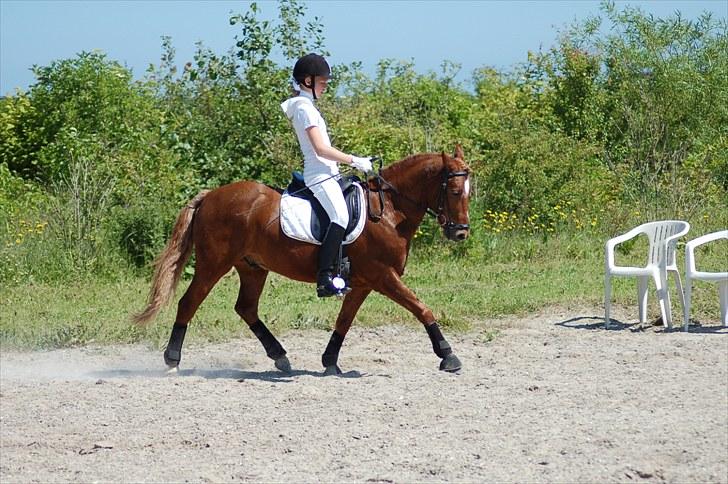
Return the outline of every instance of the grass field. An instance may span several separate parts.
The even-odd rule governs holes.
[[[549,305],[578,305],[603,308],[603,240],[589,235],[553,237],[545,241],[537,238],[512,235],[494,238],[487,244],[437,244],[433,247],[416,248],[410,258],[404,280],[435,313],[442,325],[452,332],[481,326],[487,333],[489,320],[504,315],[527,313]],[[49,284],[20,284],[0,289],[0,344],[4,348],[52,348],[93,343],[101,344],[145,341],[160,347],[166,343],[176,307],[176,300],[147,327],[137,327],[129,322],[129,315],[143,307],[149,286],[148,278],[125,275],[116,281],[91,279]],[[274,333],[282,333],[290,329],[332,328],[340,304],[336,299],[318,300],[312,285],[297,283],[271,273],[261,300],[260,315]],[[233,272],[223,278],[200,308],[188,333],[189,341],[218,341],[251,334],[233,310],[238,288],[238,276]],[[391,323],[418,324],[413,316],[389,300],[373,293],[360,309],[354,324],[372,326]],[[702,321],[718,321],[718,298],[715,285],[697,282],[694,289],[693,318]],[[617,278],[614,284],[614,303],[636,308],[636,278]],[[726,245],[718,246],[700,256],[704,268],[715,270],[725,265]],[[619,256],[619,263],[642,264],[646,241],[640,240]],[[683,320],[678,300],[673,297],[673,316],[678,323]],[[655,299],[651,296],[649,316],[654,319],[660,314]],[[183,280],[176,295],[180,297],[189,281]],[[684,263],[680,250],[679,266]]]

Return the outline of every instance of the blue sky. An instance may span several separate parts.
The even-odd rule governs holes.
[[[333,63],[362,61],[365,72],[373,72],[378,60],[385,58],[413,60],[419,71],[437,70],[444,59],[462,64],[462,78],[468,79],[473,69],[484,66],[503,68],[525,61],[528,52],[552,46],[558,30],[574,21],[599,12],[599,1],[588,0],[470,1],[319,1],[306,2],[309,17],[318,16],[323,22],[327,48],[332,54],[329,60]],[[78,52],[99,49],[131,69],[139,78],[150,63],[158,64],[161,51],[161,35],[171,35],[180,64],[192,58],[197,40],[220,54],[232,47],[239,27],[229,26],[229,12],[245,12],[251,3],[246,1],[197,1],[157,0],[139,1],[0,0],[0,95],[12,93],[16,87],[24,89],[34,81],[30,68],[33,64],[47,65],[53,60],[73,57]],[[686,18],[696,18],[705,10],[724,18],[728,16],[728,1],[724,0],[617,1],[618,6],[631,5],[661,18],[679,10]],[[273,18],[277,12],[276,2],[259,1],[262,18]]]

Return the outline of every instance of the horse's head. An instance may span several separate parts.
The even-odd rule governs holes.
[[[436,202],[436,212],[438,222],[442,228],[445,236],[450,240],[459,241],[465,240],[469,234],[469,211],[468,213],[470,190],[470,169],[463,159],[463,152],[461,146],[457,145],[453,156],[442,153],[443,166],[441,172],[441,180]]]

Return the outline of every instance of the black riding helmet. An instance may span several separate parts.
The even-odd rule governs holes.
[[[316,99],[315,88],[315,76],[330,78],[331,72],[329,65],[323,56],[311,53],[300,58],[296,63],[293,70],[293,77],[299,84],[311,89],[315,100]],[[309,76],[311,76],[311,84],[307,85],[304,80]]]

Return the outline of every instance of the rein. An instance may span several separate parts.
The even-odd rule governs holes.
[[[382,178],[380,174],[375,174],[374,177],[378,186],[375,190],[378,194],[380,209],[379,213],[375,214],[372,209],[371,204],[367,203],[368,213],[369,218],[371,218],[374,223],[378,223],[381,219],[383,215],[384,211],[384,191],[382,187],[383,182],[390,186],[395,192],[397,192],[395,188],[384,179]],[[367,197],[368,202],[371,191],[368,181],[366,181],[363,184]]]
[[[380,209],[378,214],[373,213],[370,205],[368,203],[368,210],[370,218],[376,223],[380,221],[384,212],[384,193],[383,185],[385,185],[396,194],[419,208],[424,208],[426,213],[434,217],[447,234],[460,230],[469,230],[469,224],[456,224],[450,220],[446,211],[449,212],[447,205],[447,184],[450,179],[461,176],[466,177],[469,175],[467,171],[461,171],[451,172],[445,168],[442,178],[438,195],[438,207],[436,212],[426,205],[411,198],[401,192],[391,183],[381,176],[381,160],[379,172],[373,176],[376,183],[378,185],[374,191],[378,192],[380,204]],[[364,187],[368,198],[371,190],[367,182]]]

